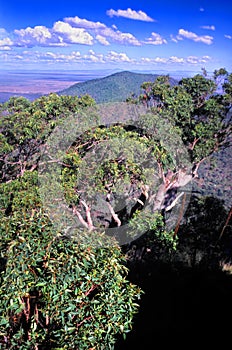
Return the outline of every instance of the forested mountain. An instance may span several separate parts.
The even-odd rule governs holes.
[[[79,96],[87,94],[94,98],[97,103],[112,102],[117,102],[124,101],[132,94],[138,95],[141,91],[141,84],[148,81],[153,82],[157,79],[158,75],[154,74],[147,74],[135,73],[127,71],[116,73],[103,78],[99,78],[80,83],[77,83],[64,90],[60,91],[60,95],[64,95]],[[177,84],[177,80],[170,78],[170,83],[173,85]]]

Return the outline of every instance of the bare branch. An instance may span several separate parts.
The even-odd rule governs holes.
[[[227,226],[228,226],[230,219],[232,215],[232,206],[227,217],[227,219],[223,227],[219,237],[218,239],[219,241],[222,237]]]
[[[85,201],[81,200],[80,203],[85,207],[86,213],[87,222],[89,230],[91,231],[94,227],[91,216],[90,212],[90,208]]]
[[[173,201],[170,205],[165,208],[165,211],[168,211],[172,209],[177,203],[180,197],[181,198],[184,194],[184,192],[181,192]]]
[[[177,224],[175,229],[174,236],[174,238],[177,234],[180,226],[181,221],[183,217],[184,211],[184,207],[186,199],[186,193],[184,193],[184,197],[182,203],[179,215]]]
[[[162,166],[162,165],[159,161],[158,163],[159,177],[163,179],[163,183],[165,183],[166,179],[165,180],[164,172]]]
[[[89,229],[89,225],[88,224],[84,219],[81,214],[74,205],[73,210],[73,212],[78,218],[81,223],[85,228]]]
[[[195,138],[193,142],[189,147],[190,150],[192,151],[197,143],[200,139],[200,136],[199,138]]]
[[[107,200],[107,204],[111,214],[113,218],[117,224],[118,227],[121,226],[121,221],[118,217],[118,216],[115,212],[113,208],[109,202]]]

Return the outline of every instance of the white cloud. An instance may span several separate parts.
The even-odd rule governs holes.
[[[21,55],[14,53],[10,55],[1,53],[0,57],[7,59],[12,61],[12,62],[20,60],[24,62],[34,63],[43,62],[49,64],[61,63],[65,64],[74,63],[100,63],[104,64],[108,62],[111,63],[131,63],[135,61],[127,56],[127,54],[122,52],[109,51],[108,53],[104,55],[101,53],[97,53],[92,49],[86,54],[82,54],[78,51],[73,51],[69,53],[60,53],[49,51],[45,52],[35,51],[25,51],[21,52]]]
[[[230,35],[224,35],[224,37],[228,39],[232,39],[232,36]]]
[[[35,26],[34,28],[28,27],[25,29],[15,30],[14,33],[19,36],[19,40],[20,40],[19,44],[46,44],[52,37],[52,35],[48,28],[47,28],[44,26]]]
[[[133,60],[129,58],[126,54],[127,53],[118,53],[114,51],[110,51],[106,56],[106,61],[115,62],[132,62]]]
[[[124,33],[118,30],[114,24],[111,28],[100,22],[96,22],[90,21],[86,19],[82,19],[77,16],[75,17],[66,17],[62,23],[66,22],[66,25],[70,25],[71,28],[76,29],[88,30],[89,35],[96,38],[97,41],[103,45],[109,45],[111,41],[123,45],[128,45],[139,46],[142,44],[130,33]]]
[[[199,63],[199,61],[197,57],[195,56],[190,56],[186,59],[187,63],[195,64]]]
[[[128,18],[130,19],[144,21],[149,22],[153,22],[155,21],[144,12],[140,10],[141,11],[136,11],[131,9],[131,8],[126,9],[128,10],[120,10],[120,9],[116,11],[112,9],[111,9],[106,12],[108,16],[113,17],[113,16],[120,17]]]
[[[207,55],[204,56],[198,60],[202,63],[205,63],[211,61],[211,57]]]
[[[176,63],[185,63],[185,59],[181,57],[171,56],[170,59],[171,62]]]
[[[50,63],[55,62],[67,63],[74,62],[72,63],[79,62],[81,59],[81,55],[79,51],[74,51],[68,54],[55,53],[49,51],[44,53],[38,52],[35,53],[35,57],[36,57],[37,61],[42,61]],[[32,57],[33,55],[34,53],[32,53]]]
[[[172,41],[176,43],[178,43],[178,39],[171,34],[170,36],[171,40]],[[183,40],[183,38],[179,38],[179,40]]]
[[[194,65],[202,63],[206,63],[210,61],[211,59],[211,57],[207,56],[200,57],[194,56],[189,56],[188,58],[187,56],[186,63],[194,64]]]
[[[9,38],[2,38],[4,39],[0,39],[0,47],[7,46],[12,46],[13,45],[13,41]]]
[[[11,49],[11,47],[7,46],[0,46],[0,51],[10,51]]]
[[[214,25],[206,25],[199,27],[203,29],[215,31],[215,29],[216,29]]]
[[[55,64],[84,64],[117,64],[120,68],[120,65],[128,65],[128,67],[132,67],[132,65],[139,66],[143,65],[149,67],[156,66],[174,67],[181,66],[200,67],[213,60],[210,56],[203,56],[199,57],[197,56],[177,57],[179,56],[163,57],[158,56],[152,57],[144,57],[136,59],[128,56],[125,52],[117,52],[112,50],[105,54],[95,52],[94,50],[90,49],[85,55],[78,51],[74,51],[67,53],[63,53],[52,50],[46,52],[26,50],[19,53],[12,51],[0,52],[0,59],[4,62],[18,62],[20,61],[24,63],[35,64],[42,63],[50,65]]]
[[[107,39],[105,37],[101,35],[97,35],[96,38],[97,41],[101,44],[106,46],[110,45],[109,41],[107,41]]]
[[[116,31],[111,28],[107,28],[109,27],[102,29],[100,32],[101,35],[105,37],[109,40],[110,39],[114,42],[119,44],[126,45],[140,46],[142,44],[130,33],[124,33],[120,31]]]
[[[199,10],[200,12],[204,12],[205,11],[204,8],[201,7]]]
[[[167,42],[167,40],[161,37],[161,35],[157,33],[153,32],[152,31],[151,37],[147,39],[145,40],[147,41],[144,41],[145,44],[160,45],[168,43]]]
[[[196,42],[201,42],[205,44],[209,45],[213,43],[213,37],[211,36],[206,35],[204,36],[199,36],[196,34],[183,29],[179,29],[178,35],[177,39],[186,38],[192,40]]]
[[[12,44],[13,46],[13,41],[9,38],[2,38],[4,39],[0,39],[0,51],[10,51],[11,49]]]
[[[72,27],[69,23],[66,23],[62,21],[59,21],[54,24],[53,29],[54,32],[65,36],[66,40],[70,43],[77,44],[93,45],[93,37],[87,32],[82,28],[76,28]]]
[[[207,56],[200,57],[194,56],[182,57],[172,56],[168,58],[166,57],[162,57],[156,56],[158,57],[150,58],[145,57],[141,58],[141,63],[148,64],[155,64],[153,65],[162,64],[166,65],[179,64],[181,65],[186,64],[193,65],[205,63],[211,61],[211,57]]]
[[[143,63],[152,63],[156,64],[158,63],[162,63],[164,64],[168,62],[168,58],[160,57],[156,56],[158,57],[152,58],[142,57],[141,60]]]
[[[94,52],[93,50],[89,50],[89,54],[85,55],[82,57],[84,61],[86,61],[96,63],[105,63],[104,57],[103,54],[99,54]]]
[[[76,27],[88,29],[94,29],[105,28],[106,26],[106,25],[100,22],[95,22],[84,19],[82,19],[77,16],[73,17],[68,17],[64,18],[64,21],[70,24],[71,24]]]
[[[116,26],[108,27],[104,24],[100,22],[95,22],[80,18],[76,16],[77,17],[68,17],[64,19],[64,21],[56,21],[51,29],[44,26],[35,26],[34,28],[28,27],[25,29],[18,29],[14,30],[14,37],[11,44],[6,43],[1,47],[5,46],[5,50],[11,46],[26,47],[42,46],[47,47],[64,47],[73,44],[79,44],[92,45],[97,42],[105,46],[108,46],[112,43],[123,45],[141,46],[141,42],[132,34],[119,31]],[[6,35],[5,30],[0,28],[0,39]]]

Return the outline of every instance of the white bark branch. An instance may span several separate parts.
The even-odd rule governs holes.
[[[118,216],[115,212],[113,208],[109,202],[107,202],[108,207],[113,218],[117,224],[118,227],[121,226],[121,221],[118,217]]]
[[[86,213],[87,224],[90,231],[93,230],[94,227],[90,212],[90,208],[86,203],[85,201],[81,200],[80,203],[85,207]]]
[[[181,198],[184,194],[184,192],[181,192],[170,205],[165,208],[165,211],[168,211],[172,209],[177,203],[180,197]]]
[[[78,218],[82,225],[89,230],[89,226],[88,224],[84,219],[81,214],[77,209],[76,207],[73,207],[73,212]]]

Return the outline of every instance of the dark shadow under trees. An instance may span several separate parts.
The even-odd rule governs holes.
[[[133,330],[127,335],[126,340],[119,338],[116,345],[115,350],[140,349],[153,349],[168,346],[177,346],[181,343],[194,345],[205,344],[215,340],[224,341],[230,340],[232,312],[232,267],[231,263],[232,257],[232,240],[231,219],[227,222],[228,214],[220,200],[212,197],[201,200],[193,197],[186,214],[187,221],[182,224],[178,232],[179,240],[176,252],[171,253],[157,245],[147,250],[140,250],[144,243],[145,237],[141,237],[138,241],[134,242],[142,254],[136,254],[128,262],[130,272],[129,277],[130,281],[140,286],[145,292],[141,299],[139,312],[134,319]]]

